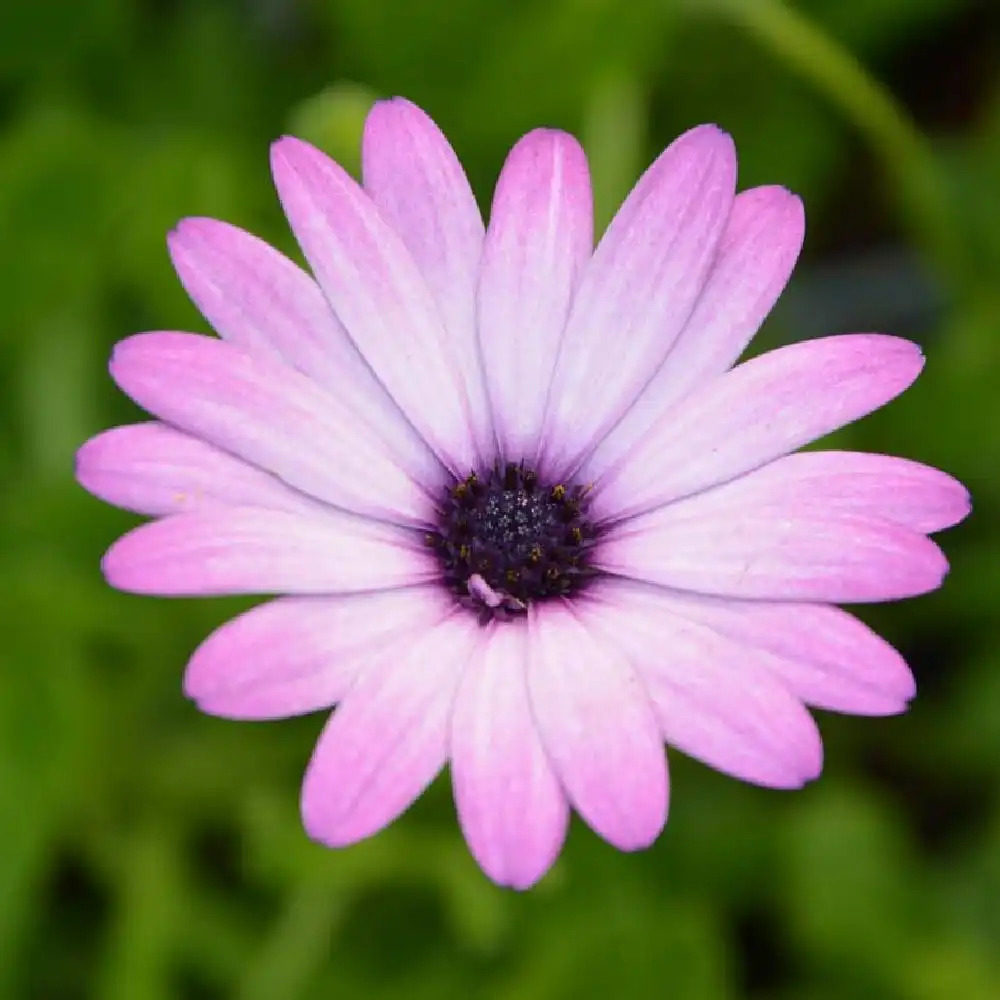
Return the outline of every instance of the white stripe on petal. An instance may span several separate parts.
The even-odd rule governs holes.
[[[194,217],[182,220],[168,236],[168,246],[176,272],[195,305],[224,340],[250,349],[275,354],[321,382],[338,360],[360,359],[314,280],[292,261],[260,238],[231,224],[209,218]]]
[[[653,427],[597,487],[592,507],[595,517],[615,519],[644,511],[735,478],[799,448],[879,408],[913,383],[924,363],[919,347],[902,339],[876,334],[855,334],[824,338],[787,346],[747,361],[692,393],[662,421]]]
[[[669,505],[670,517],[703,517],[711,513],[723,518],[739,518],[746,511],[757,515],[773,511],[779,518],[791,512],[885,520],[920,533],[938,532],[964,519],[971,507],[967,489],[952,477],[932,467],[898,457],[856,452],[810,451],[788,454],[742,477]]]
[[[460,359],[453,353],[440,311],[418,267],[403,242],[359,185],[339,166],[314,147],[294,138],[283,138],[272,147],[272,171],[282,204],[296,237],[330,305],[363,356],[408,419],[452,472],[464,475],[475,466],[477,455],[471,427],[471,412]]]
[[[511,150],[497,183],[483,255],[478,298],[480,344],[500,448],[506,460],[517,461],[536,455],[550,381],[574,291],[593,249],[593,212],[589,173],[585,154],[576,139],[559,131],[539,129],[522,138]]]
[[[622,523],[608,531],[594,551],[593,565],[617,575],[687,591],[748,599],[843,603],[893,600],[918,595],[939,587],[947,571],[947,563],[939,548],[925,536],[891,523],[791,507],[723,512],[711,510],[698,517],[686,506],[680,515],[669,506]]]
[[[490,456],[494,447],[491,419],[476,343],[475,287],[484,234],[482,217],[463,168],[445,136],[423,111],[403,98],[377,102],[366,119],[362,143],[363,186],[387,222],[400,234],[435,298],[449,336],[450,349],[458,360],[469,401],[473,433],[481,455]]]
[[[394,648],[364,670],[323,731],[306,773],[302,791],[302,812],[305,828],[312,838],[329,846],[344,846],[372,835],[398,817],[428,786],[447,761],[451,713],[456,689],[482,635],[474,617],[460,610],[402,648]]]
[[[642,679],[668,744],[716,769],[751,783],[781,788],[796,788],[819,775],[822,764],[822,746],[817,726],[799,699],[771,672],[763,668],[737,644],[705,627],[673,614],[666,603],[637,602],[627,588],[610,584],[594,590],[594,597],[580,602],[579,614],[587,622],[600,627],[608,640],[623,649]]]
[[[149,422],[112,428],[87,441],[77,452],[76,476],[81,485],[104,501],[140,514],[158,516],[222,506],[245,506],[315,514],[329,510],[323,504],[293,489],[274,476],[201,440],[165,424]]]
[[[202,596],[243,593],[346,593],[416,584],[432,580],[441,572],[434,557],[421,545],[419,533],[337,511],[314,517],[275,510],[221,507],[168,517],[139,526],[117,540],[104,556],[103,569],[108,582],[121,590],[166,596]]]
[[[115,346],[110,372],[124,392],[156,416],[177,427],[280,477],[293,487],[326,502],[373,517],[425,525],[431,516],[429,499],[408,473],[419,474],[421,467],[403,468],[375,435],[360,422],[335,393],[328,393],[307,377],[279,361],[209,337],[178,333],[150,333],[133,336]],[[429,493],[435,484],[422,484]]]
[[[316,282],[292,261],[255,236],[227,223],[205,218],[186,218],[168,237],[173,264],[192,299],[219,334],[229,342],[255,352],[277,355],[336,395],[342,406],[384,442],[399,464],[412,470],[424,482],[442,474],[440,464],[373,374],[335,316]]]
[[[712,126],[702,126],[677,139],[646,172],[609,226],[580,281],[562,340],[548,398],[540,460],[547,475],[556,480],[572,470],[624,414],[660,365],[686,323],[701,292],[733,203],[737,160],[731,138]]]
[[[532,709],[544,746],[572,805],[598,834],[621,850],[637,850],[651,845],[666,822],[668,791],[666,761],[657,721],[643,687],[626,660],[581,623],[568,605],[554,601],[529,608],[528,686]]]
[[[388,643],[409,642],[447,616],[452,603],[446,593],[436,585],[337,596],[285,597],[262,604],[223,624],[200,645],[188,663],[184,682],[185,692],[204,712],[236,719],[275,719],[328,708],[343,698],[366,663],[386,649]]]
[[[663,614],[677,616],[710,629],[733,644],[732,662],[741,670],[744,663],[756,664],[775,675],[804,702],[819,708],[852,714],[877,715],[901,713],[916,691],[913,677],[900,653],[858,619],[840,608],[819,604],[732,600],[677,592],[628,580],[606,579],[594,584],[593,594],[617,606],[628,606],[653,617]]]
[[[538,735],[527,692],[527,620],[523,618],[491,625],[475,658],[468,666],[457,695],[452,718],[451,739],[451,763],[455,798],[461,824],[473,855],[486,873],[498,884],[525,890],[543,876],[558,855],[567,831],[570,809]]]
[[[588,481],[599,479],[626,455],[631,447],[667,415],[677,402],[700,384],[726,371],[738,358],[772,308],[787,283],[804,238],[804,212],[800,199],[781,187],[759,187],[737,194],[712,270],[692,314],[661,367],[634,404],[585,462],[577,479]]]

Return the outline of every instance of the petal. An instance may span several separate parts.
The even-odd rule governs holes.
[[[426,525],[431,503],[378,439],[363,427],[335,393],[327,393],[306,377],[280,362],[212,338],[180,333],[149,333],[131,337],[117,344],[111,363],[111,373],[122,390],[157,417],[277,475],[293,487],[326,502],[375,517]]]
[[[446,762],[451,711],[457,685],[482,635],[474,617],[460,611],[429,629],[413,641],[385,652],[362,673],[322,733],[306,773],[302,793],[303,822],[310,837],[329,846],[343,846],[374,834],[403,812],[430,783]]]
[[[834,711],[870,715],[894,714],[903,710],[916,691],[913,677],[899,653],[858,619],[839,608],[815,604],[728,600],[675,592],[629,581],[605,581],[600,586],[611,591],[619,604],[626,601],[654,615],[674,615],[709,628],[734,645],[733,663],[758,664],[778,677],[783,684],[809,705]]]
[[[313,377],[330,375],[332,361],[357,354],[313,279],[292,261],[259,238],[235,226],[209,218],[190,218],[182,220],[168,236],[168,248],[177,274],[195,305],[223,339],[245,348],[277,355]]]
[[[368,196],[346,172],[317,149],[299,140],[285,137],[272,147],[272,169],[277,189],[291,227],[332,308],[363,356],[404,414],[453,473],[466,473],[477,464],[471,425],[472,418],[460,358],[455,357],[437,305],[418,268],[399,235],[386,222]]]
[[[748,782],[778,788],[796,788],[819,775],[822,765],[822,744],[816,724],[801,702],[781,681],[735,643],[704,626],[671,613],[668,604],[635,594],[635,587],[623,582],[604,582],[590,591],[580,614],[625,651],[644,683],[667,742],[718,770]]]
[[[173,264],[192,299],[217,332],[226,340],[250,351],[279,357],[337,395],[344,409],[373,430],[389,449],[399,464],[411,469],[424,483],[440,475],[440,465],[375,377],[329,307],[318,285],[307,273],[262,240],[234,226],[207,218],[193,218],[182,221],[168,239]]]
[[[676,514],[670,506],[622,523],[604,537],[593,555],[594,566],[615,574],[678,589],[748,599],[842,603],[894,600],[936,590],[947,571],[947,563],[938,546],[922,535],[890,523],[789,507],[762,510],[710,510],[702,516]]]
[[[473,662],[468,665],[454,704],[451,733],[451,763],[455,798],[462,827],[473,855],[490,878],[501,885],[524,889],[536,883],[550,868],[564,843],[570,809],[540,740],[531,711],[526,682],[527,624],[525,618],[491,625]]]
[[[548,475],[556,480],[576,466],[627,410],[663,360],[683,328],[702,289],[733,202],[736,168],[735,152],[731,138],[712,126],[702,126],[677,139],[646,172],[609,226],[581,280],[564,333],[549,392],[541,454]]]
[[[668,795],[666,762],[656,718],[644,690],[627,662],[582,625],[568,605],[551,602],[529,609],[528,687],[533,713],[546,751],[572,805],[598,834],[623,851],[647,847],[657,838],[666,820]]]
[[[475,284],[485,231],[477,202],[457,156],[440,129],[422,110],[401,97],[376,103],[366,119],[362,144],[363,186],[387,223],[399,234],[421,272],[435,300],[448,334],[450,349],[459,364],[469,402],[473,434],[481,454],[489,454],[494,447],[489,406],[477,352],[475,316]]]
[[[285,485],[281,480],[200,440],[164,424],[149,422],[113,428],[92,438],[80,448],[77,455],[76,477],[84,488],[108,503],[145,515],[158,516],[222,506],[253,506],[293,512],[318,513],[328,508]]]
[[[186,694],[205,712],[234,719],[275,719],[328,708],[343,698],[366,663],[390,642],[411,641],[447,615],[451,601],[437,585],[331,597],[286,597],[260,605],[221,626],[200,645],[188,663],[184,682]]]
[[[909,386],[920,372],[924,360],[917,346],[907,341],[878,334],[829,337],[787,346],[752,359],[690,394],[668,417],[650,430],[600,484],[591,507],[596,517],[619,518],[644,511],[736,478],[855,420],[885,404]]]
[[[167,596],[201,596],[244,593],[344,593],[410,585],[433,579],[439,571],[432,555],[420,545],[419,534],[337,511],[311,516],[264,509],[219,507],[169,517],[139,526],[115,542],[104,556],[103,569],[109,584],[126,591]]]
[[[573,294],[593,247],[593,212],[589,173],[585,153],[572,135],[541,128],[528,134],[511,150],[497,183],[483,255],[479,286],[479,322],[480,344],[498,438],[504,456],[513,462],[536,454],[548,389]]]
[[[796,453],[782,457],[743,477],[670,505],[674,517],[686,510],[699,517],[710,511],[737,518],[744,511],[807,511],[819,516],[823,514],[886,520],[920,533],[932,533],[954,525],[968,514],[970,507],[968,491],[956,480],[939,470],[908,460],[879,454],[813,451]]]
[[[738,358],[772,308],[788,281],[804,239],[804,211],[800,199],[781,187],[757,187],[737,195],[715,260],[698,303],[664,362],[634,404],[584,464],[581,480],[598,480],[626,454],[631,446],[662,420],[673,405],[700,384],[726,371]]]

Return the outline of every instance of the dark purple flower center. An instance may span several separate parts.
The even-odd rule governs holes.
[[[525,612],[531,601],[570,595],[595,573],[586,560],[597,532],[586,516],[588,488],[574,484],[543,484],[533,470],[511,463],[482,475],[472,474],[448,489],[439,508],[439,530],[428,535],[428,542],[439,554],[445,583],[464,605],[478,611],[483,621]]]

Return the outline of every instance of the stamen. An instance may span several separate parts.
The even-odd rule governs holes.
[[[492,589],[480,574],[476,573],[470,576],[467,582],[468,591],[471,597],[476,598],[489,608],[498,608],[503,602],[504,598],[502,594]]]

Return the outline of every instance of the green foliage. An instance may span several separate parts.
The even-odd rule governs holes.
[[[384,997],[584,998],[993,1000],[1000,992],[1000,638],[998,633],[1000,469],[1000,86],[997,14],[961,0],[804,0],[794,6],[838,57],[811,73],[809,53],[774,44],[754,20],[775,1],[447,0],[255,0],[9,0],[0,6],[0,478],[0,996],[27,1000]],[[398,825],[355,849],[331,853],[307,842],[297,816],[298,783],[321,719],[254,726],[201,717],[179,692],[182,668],[194,645],[241,602],[153,601],[110,592],[99,575],[100,552],[134,520],[87,497],[72,481],[73,450],[95,431],[136,417],[104,372],[110,345],[136,329],[205,329],[170,271],[163,236],[185,214],[225,217],[291,249],[267,176],[267,141],[288,130],[315,140],[356,171],[361,123],[372,98],[397,92],[423,103],[454,139],[484,206],[506,151],[523,130],[542,123],[572,128],[586,141],[602,226],[645,164],[676,132],[712,119],[736,134],[744,183],[784,183],[806,196],[811,232],[795,287],[761,337],[765,345],[798,336],[788,317],[822,312],[812,292],[833,264],[882,246],[925,267],[904,274],[898,297],[929,303],[902,331],[924,343],[929,365],[916,390],[839,439],[849,446],[909,455],[948,468],[973,486],[976,514],[943,542],[955,569],[942,593],[867,615],[913,660],[923,691],[908,716],[890,720],[822,719],[829,764],[821,782],[793,796],[744,787],[673,755],[673,816],[663,839],[643,856],[621,856],[576,824],[563,858],[536,891],[520,896],[493,888],[466,855],[446,783],[439,782]],[[871,130],[895,111],[843,52],[886,80],[929,139],[903,125],[884,138]],[[896,192],[931,178],[943,214],[930,215]],[[878,323],[848,283],[838,298],[859,329]],[[936,104],[926,79],[938,79],[950,101]]]

